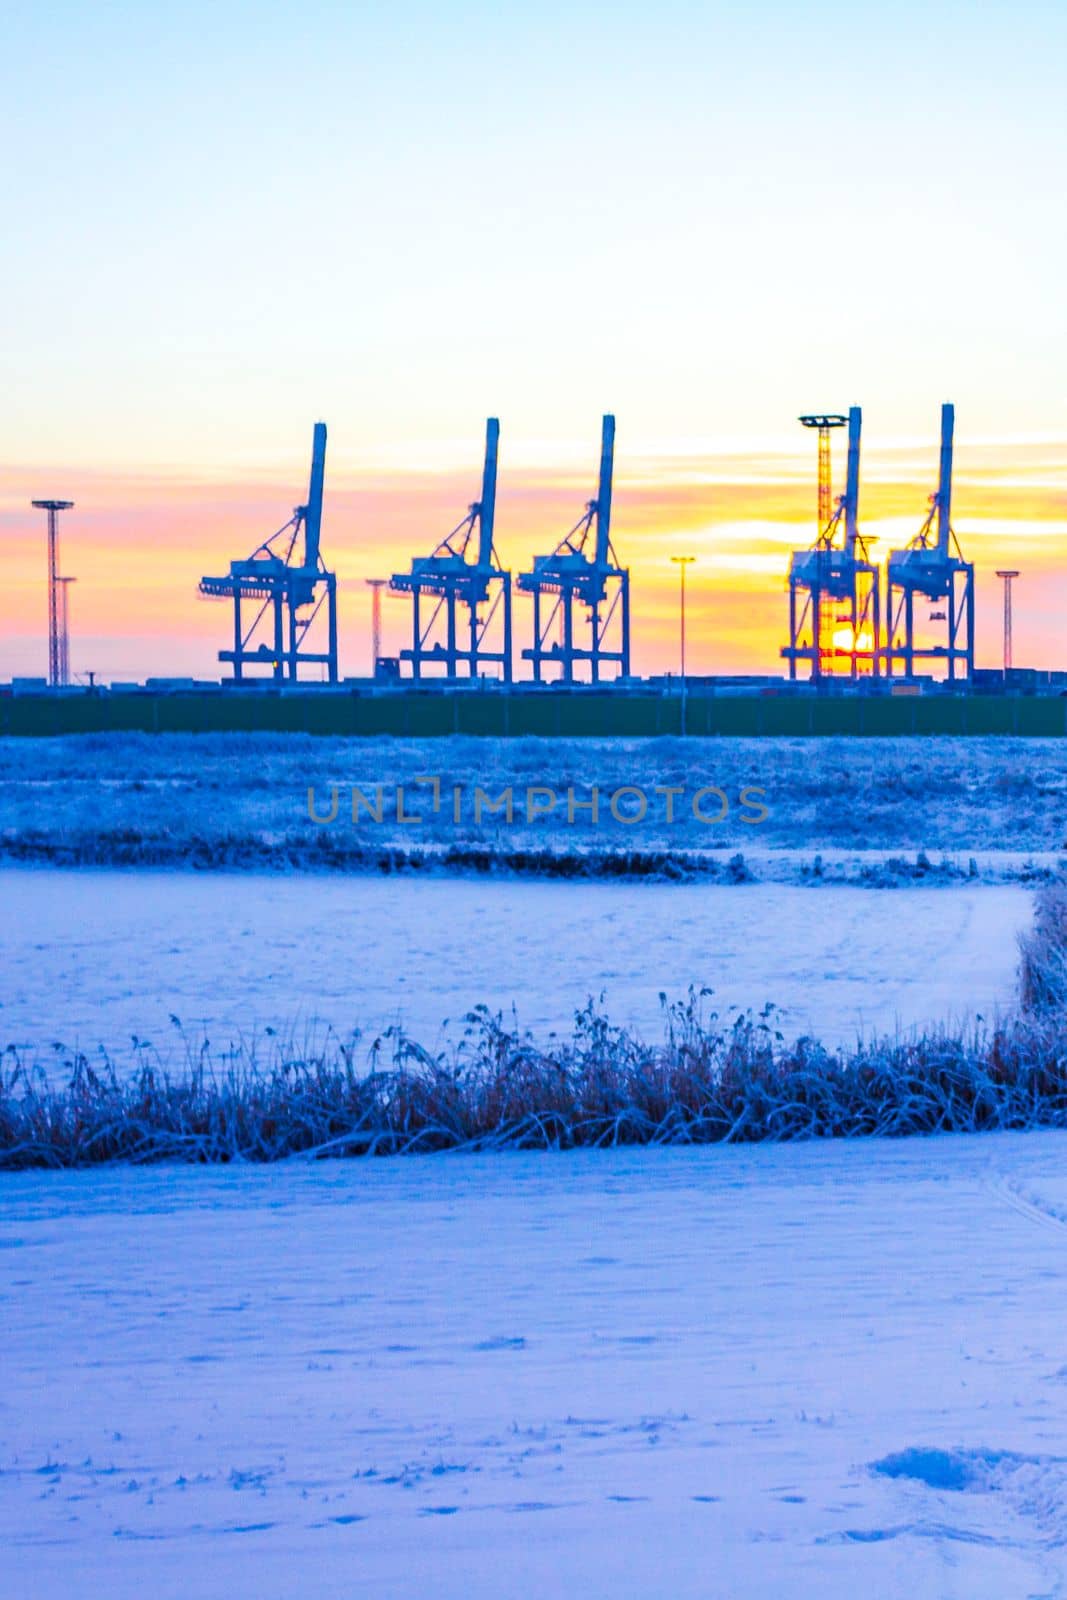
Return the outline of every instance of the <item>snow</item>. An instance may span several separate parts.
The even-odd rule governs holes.
[[[780,1007],[779,1025],[789,1036],[808,1031],[830,1041],[947,1022],[1009,1006],[1014,998],[1018,934],[1031,920],[1031,894],[1014,886],[913,887],[883,895],[853,887],[800,888],[769,883],[732,886],[638,882],[582,883],[400,879],[5,868],[0,869],[0,1047],[14,1043],[46,1056],[53,1041],[123,1057],[133,1036],[181,1059],[172,1014],[194,1042],[205,1036],[220,1048],[269,1026],[298,1043],[331,1027],[343,1036],[358,1027],[371,1037],[396,1020],[427,1045],[458,1036],[463,1015],[480,1002],[510,1012],[537,1034],[568,1028],[575,1010],[603,992],[609,1015],[654,1039],[661,1035],[660,993],[683,998],[690,984],[711,986],[716,1009]]]
[[[32,841],[44,848],[97,842],[106,831],[128,850],[140,840],[146,851],[199,845],[213,860],[244,847],[288,851],[291,858],[319,852],[325,834],[337,846],[416,848],[460,842],[500,850],[532,847],[693,851],[710,847],[753,854],[770,850],[946,852],[963,860],[982,850],[1054,856],[1064,851],[1064,798],[1067,793],[1067,741],[1047,739],[913,738],[890,739],[676,738],[643,739],[352,739],[247,735],[122,735],[0,740],[0,849]],[[612,819],[608,799],[622,785],[640,786],[648,796],[648,814],[637,826]],[[475,786],[495,796],[511,785],[518,809],[510,825],[501,816],[472,819]],[[720,786],[730,802],[721,822],[702,822],[693,813],[692,798],[702,785]],[[352,788],[359,785],[371,798],[380,783],[384,793],[383,822],[351,821]],[[527,822],[523,803],[528,786],[549,786],[560,799],[550,814]],[[339,788],[339,819],[325,829],[308,818],[308,789],[313,787],[318,813],[327,814],[332,785]],[[602,796],[597,823],[583,810],[566,820],[566,791],[587,800],[594,785]],[[769,816],[757,825],[740,797],[746,787],[762,789]],[[396,822],[396,787],[405,789],[404,813],[423,816],[417,825]],[[667,799],[655,787],[674,785],[686,792],[673,800],[674,821],[666,822]],[[434,813],[431,788],[417,779],[438,777],[442,804]],[[451,807],[453,788],[461,788],[460,823],[454,822]],[[705,796],[703,814],[716,816],[722,803]]]
[[[129,1169],[6,1177],[0,1235],[4,1378],[0,1399],[0,1539],[11,1600],[96,1594],[164,1600],[533,1595],[829,1599],[859,1594],[993,1600],[1060,1592],[1067,1578],[1067,1468],[1061,1422],[1067,1372],[1066,1137],[1061,1133],[803,1146],[400,1159],[251,1169]]]
[[[5,1600],[108,1594],[116,1600],[581,1596],[820,1600],[907,1595],[999,1600],[1067,1591],[1067,1459],[1060,1426],[1067,1378],[1067,1134],[879,1142],[286,1163],[269,1169],[123,1168],[0,1176],[0,1542]],[[456,1037],[464,1012],[483,1002],[543,1036],[600,992],[611,1018],[656,1037],[660,997],[708,984],[719,1012],[777,1004],[783,1031],[846,1041],[858,1032],[940,1027],[1013,1004],[1018,934],[1030,922],[1032,862],[1060,871],[1067,742],[952,740],[369,741],[137,737],[0,742],[0,854],[139,859],[310,863],[322,831],[306,817],[307,785],[411,785],[419,773],[484,786],[766,785],[767,824],[643,826],[537,823],[339,825],[342,844],[571,850],[742,850],[760,882],[550,881],[279,872],[0,867],[0,1039],[47,1063],[54,1042],[131,1060],[131,1039],[148,1040],[173,1067],[206,1035],[216,1051],[274,1030],[295,1044],[399,1022],[431,1047]],[[923,849],[972,875],[924,885],[870,866]],[[799,885],[819,853],[823,880]]]

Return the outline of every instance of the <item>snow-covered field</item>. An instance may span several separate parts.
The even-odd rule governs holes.
[[[290,1596],[555,1596],[1002,1600],[1067,1593],[1067,1457],[1060,1420],[1067,1388],[1067,1134],[848,1143],[287,1163],[268,1169],[123,1168],[0,1177],[0,1592],[17,1600],[105,1594],[120,1600],[290,1600]],[[824,1038],[960,1024],[1014,1003],[1018,933],[1030,922],[1033,869],[1062,874],[1067,746],[1049,741],[429,741],[124,737],[0,743],[0,1039],[47,1065],[77,1048],[129,1062],[134,1038],[178,1068],[187,1046],[375,1033],[396,1021],[429,1046],[445,1045],[475,1004],[500,1009],[537,1034],[567,1029],[575,1009],[601,994],[611,1019],[657,1037],[660,997],[708,985],[719,1013],[776,1004],[781,1031]],[[449,786],[610,792],[618,786],[720,786],[731,802],[721,824],[703,824],[688,805],[633,826],[604,815],[455,821],[416,777]],[[508,851],[745,853],[735,882],[672,882],[643,867],[625,881],[520,881],[496,870]],[[486,875],[374,875],[372,849],[443,852],[456,843],[486,854]],[[383,823],[345,821],[352,785],[386,791]],[[323,804],[339,785],[341,818],[325,829],[307,817],[308,786]],[[747,825],[735,800],[746,785],[763,788],[767,820]],[[929,874],[879,865],[922,852],[956,865]],[[396,821],[398,786],[424,821]]]
[[[846,1144],[538,1156],[430,1157],[249,1170],[127,1170],[5,1178],[0,1243],[4,1376],[0,1397],[0,1525],[4,1595],[19,1600],[81,1595],[182,1600],[519,1595],[821,1600],[849,1596],[1011,1600],[1062,1593],[1067,1579],[1067,1459],[1062,1421],[1067,1371],[1067,1135],[1045,1134]]]
[[[490,740],[469,738],[349,740],[267,735],[119,736],[0,741],[0,851],[126,859],[239,863],[322,862],[351,849],[481,847],[493,853],[533,848],[600,850],[790,852],[946,852],[968,865],[969,856],[992,851],[1053,859],[1065,850],[1064,800],[1067,795],[1067,744],[1055,740],[885,739]],[[625,785],[645,794],[648,812],[638,824],[611,815],[610,796]],[[499,813],[473,818],[476,787],[495,798],[510,787],[515,809],[510,823]],[[359,786],[372,802],[382,786],[382,820],[352,819],[352,789]],[[542,816],[527,817],[526,798],[530,788],[549,789],[556,801]],[[308,817],[308,790],[313,788],[318,814],[328,816],[333,787],[338,788],[339,818],[325,827]],[[766,818],[740,800],[746,789],[760,790]],[[708,785],[721,789],[727,803],[708,793],[693,812],[694,797]],[[421,821],[397,822],[397,788],[404,789],[403,814]],[[595,787],[600,795],[598,820],[586,808]],[[568,821],[567,789],[579,804]],[[439,790],[416,779],[437,778]],[[459,821],[452,806],[459,789]]]
[[[359,1028],[368,1041],[393,1021],[428,1046],[459,1036],[463,1016],[480,1002],[509,1013],[538,1035],[569,1028],[574,1011],[602,994],[608,1015],[653,1040],[661,1035],[660,993],[680,999],[690,984],[711,987],[718,1011],[778,1006],[781,1031],[848,1043],[857,1034],[936,1026],[1009,1007],[1014,1000],[1018,934],[1031,920],[1031,893],[1019,887],[990,885],[877,892],[853,887],[800,888],[774,884],[567,883],[219,873],[118,872],[0,867],[0,1047],[16,1043],[46,1061],[54,1042],[127,1060],[134,1035],[171,1061],[183,1059],[172,1015],[195,1045],[206,1036],[217,1050],[271,1028],[297,1042],[330,1028],[344,1036]]]

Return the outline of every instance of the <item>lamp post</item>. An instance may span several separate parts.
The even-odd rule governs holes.
[[[381,590],[386,584],[387,580],[379,578],[363,580],[372,592],[372,650],[371,673],[372,678],[378,678],[378,662],[381,651]]]
[[[69,602],[69,586],[77,580],[73,577],[57,576],[55,581],[59,589],[60,600],[59,607],[59,684],[65,687],[70,685],[69,617],[70,613]]]
[[[670,557],[671,561],[679,567],[680,575],[680,677],[681,687],[680,730],[683,737],[686,733],[686,569],[696,558],[691,555],[678,555]]]
[[[74,503],[55,499],[31,501],[32,507],[47,510],[49,635],[49,668],[48,679],[50,686],[55,687],[62,683],[60,624],[60,604],[61,590],[58,575],[58,512],[72,508]]]
[[[1013,629],[1012,606],[1012,583],[1020,574],[1018,570],[997,569],[996,576],[1003,581],[1003,664],[1005,675],[1013,666]]]

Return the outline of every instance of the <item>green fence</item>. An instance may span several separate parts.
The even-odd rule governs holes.
[[[31,736],[127,731],[160,732],[287,732],[350,736],[562,736],[642,737],[681,732],[680,698],[652,692],[460,692],[413,690],[378,695],[310,690],[303,692],[199,692],[0,696],[0,734]],[[693,735],[778,736],[1008,735],[1061,736],[1067,733],[1067,698],[1048,696],[743,696],[691,694],[686,703],[686,730]]]

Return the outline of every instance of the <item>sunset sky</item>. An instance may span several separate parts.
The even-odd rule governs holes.
[[[369,659],[367,576],[387,575],[431,548],[476,498],[485,415],[502,418],[498,546],[515,572],[567,531],[594,490],[600,413],[618,416],[615,541],[633,571],[635,670],[676,663],[676,553],[691,553],[691,670],[778,670],[789,550],[814,534],[814,442],[794,422],[798,411],[864,406],[863,525],[880,555],[916,531],[934,485],[941,400],[957,404],[956,532],[979,569],[979,661],[1000,660],[998,564],[1016,566],[1016,661],[1067,668],[1067,466],[1063,68],[1067,12],[1061,4],[657,4],[221,4],[8,7],[0,75],[10,154],[0,178],[6,233],[0,264],[4,376],[0,438],[0,677],[46,670],[43,522],[30,497],[75,499],[63,527],[63,568],[74,576],[72,667],[110,677],[217,672],[227,610],[196,597],[197,578],[252,550],[304,495],[312,421],[330,425],[324,551],[341,578],[342,671],[363,672]],[[386,647],[403,642],[405,602],[386,601]],[[527,642],[528,609],[516,600],[517,645]]]

